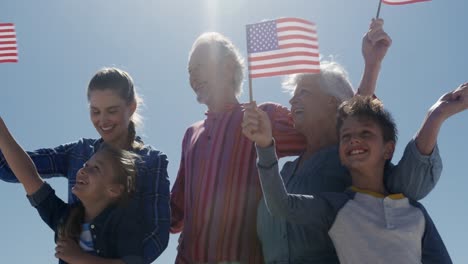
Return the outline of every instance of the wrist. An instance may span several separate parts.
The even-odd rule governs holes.
[[[256,145],[261,148],[265,148],[270,147],[273,143],[273,137],[272,137],[268,140],[264,140],[256,142]]]

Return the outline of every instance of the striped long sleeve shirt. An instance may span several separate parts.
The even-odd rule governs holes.
[[[179,242],[178,253],[176,263],[211,263],[224,262],[263,263],[263,258],[259,241],[257,237],[256,222],[258,204],[262,194],[258,178],[258,172],[256,166],[256,151],[253,143],[242,134],[241,124],[243,116],[241,104],[227,106],[224,112],[215,113],[207,112],[206,119],[196,123],[187,129],[183,140],[181,161],[177,178],[171,193],[171,233],[182,232]],[[271,103],[265,103],[258,107],[267,112],[272,122],[273,133],[277,146],[277,155],[282,156],[299,154],[305,147],[305,139],[294,128],[287,108]]]

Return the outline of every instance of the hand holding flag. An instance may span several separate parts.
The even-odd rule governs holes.
[[[388,34],[384,31],[383,27],[384,21],[381,19],[372,19],[368,32],[364,36],[362,42],[362,52],[366,65],[376,65],[381,63],[389,48],[392,42],[392,40]]]

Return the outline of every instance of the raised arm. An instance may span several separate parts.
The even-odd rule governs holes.
[[[74,159],[78,160],[78,157],[82,157],[82,163],[76,165],[78,170],[89,157],[83,155],[83,153],[75,153],[75,155],[70,155],[74,150],[78,144],[89,145],[93,143],[80,141],[78,142],[70,143],[58,146],[54,148],[45,148],[26,152],[35,165],[38,172],[42,178],[49,178],[61,176],[62,177],[69,177],[68,173],[71,165],[70,161]],[[0,180],[17,183],[18,180],[6,161],[4,155],[0,151]]]
[[[16,176],[18,180],[22,183],[28,195],[32,195],[42,186],[43,182],[38,173],[34,164],[30,158],[11,135],[2,118],[0,118],[0,148],[6,160],[12,171]]]
[[[438,133],[443,123],[450,117],[458,113],[468,109],[468,83],[464,83],[454,90],[445,94],[430,108],[422,125],[415,137],[416,146],[422,155],[430,155],[433,151],[436,145]]]
[[[368,32],[364,36],[362,40],[362,52],[365,64],[364,70],[357,93],[364,96],[370,96],[374,95],[379,74],[382,62],[392,42],[391,38],[388,35],[383,29],[384,20],[380,19],[372,19]]]
[[[437,137],[443,122],[451,116],[468,109],[468,84],[465,83],[453,91],[445,94],[430,108],[422,125],[415,137],[407,146],[401,160],[395,168],[393,168],[390,176],[386,178],[387,187],[391,192],[396,193],[402,192],[407,196],[415,200],[423,199],[436,185],[440,177],[442,169],[442,163],[437,146]]]

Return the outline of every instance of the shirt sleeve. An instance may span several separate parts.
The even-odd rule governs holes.
[[[56,232],[59,225],[64,215],[67,211],[68,205],[59,198],[57,196],[54,191],[50,185],[44,182],[42,186],[35,193],[31,195],[27,195],[27,197],[30,202],[32,206],[36,208],[39,214],[42,219],[50,228]]]
[[[187,131],[184,137],[182,145],[182,151],[179,168],[176,180],[173,186],[171,193],[170,205],[171,209],[171,218],[170,233],[178,233],[182,231],[184,224],[184,217],[185,195],[185,155],[184,155],[187,142],[188,134],[189,132]]]
[[[156,173],[155,179],[158,181],[155,197],[152,198],[156,200],[156,214],[154,228],[151,232],[149,239],[146,238],[144,242],[144,255],[150,262],[156,260],[167,247],[169,240],[170,214],[169,195],[170,182],[168,178],[167,167],[168,163],[167,156],[158,152],[157,165],[155,169]]]
[[[451,264],[452,261],[442,239],[431,218],[423,206],[419,203],[419,207],[422,211],[425,218],[425,229],[424,234],[422,240],[422,263],[427,264],[427,263],[440,264]]]
[[[42,178],[50,178],[60,176],[67,177],[67,172],[69,164],[69,158],[70,152],[74,149],[77,144],[77,142],[73,143],[66,144],[53,148],[44,148],[33,151],[28,151],[27,153],[30,157],[34,163],[38,171]],[[11,170],[6,161],[2,153],[0,151],[0,179],[7,182],[11,182],[18,183],[18,180]]]
[[[417,148],[413,138],[406,147],[403,155],[397,166],[390,165],[386,173],[385,183],[388,190],[392,193],[402,193],[406,196],[414,200],[419,200],[423,198],[434,188],[440,177],[442,170],[442,162],[437,145],[431,155],[427,156],[421,154]]]
[[[312,225],[318,228],[329,228],[336,214],[335,210],[331,204],[323,196],[319,195],[288,194],[279,172],[277,158],[275,154],[274,146],[263,148],[257,147],[258,160],[257,165],[264,197],[267,208],[271,215],[277,217],[281,217],[290,222],[298,224],[305,224]]]
[[[290,112],[287,108],[277,104],[267,103],[260,106],[263,110],[267,112],[270,118],[272,125],[272,129],[273,137],[276,143],[276,150],[279,157],[292,156],[296,156],[302,153],[305,149],[306,145],[306,141],[304,136],[298,132],[294,127],[293,121],[291,117]]]

